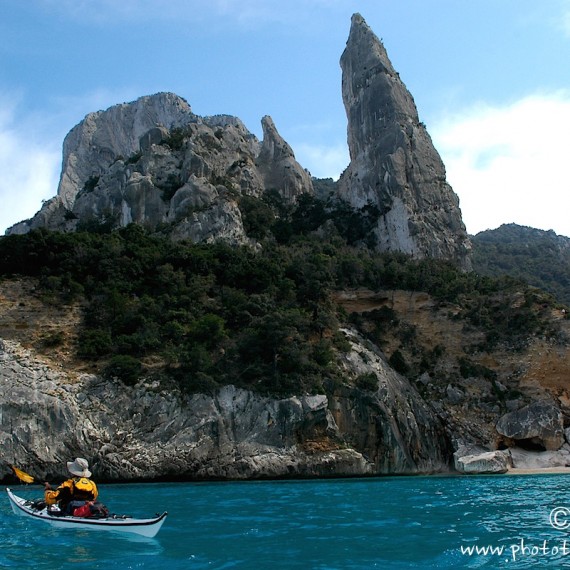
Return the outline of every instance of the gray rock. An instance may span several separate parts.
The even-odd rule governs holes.
[[[553,451],[530,451],[516,447],[510,448],[510,450],[514,468],[523,469],[544,469],[570,466],[570,446],[564,444],[559,450]]]
[[[505,406],[508,411],[511,412],[515,411],[521,407],[522,407],[522,401],[519,399],[511,399],[513,400],[508,400],[505,402]]]
[[[262,119],[264,138],[261,144],[239,119],[225,115],[202,118],[193,114],[185,101],[173,94],[161,93],[89,115],[69,133],[64,143],[64,159],[58,195],[47,202],[32,219],[12,226],[7,233],[24,233],[38,227],[71,232],[84,223],[104,223],[114,228],[136,223],[153,230],[169,224],[173,238],[205,242],[224,240],[234,244],[251,243],[246,235],[238,204],[240,195],[261,197],[266,190],[278,190],[286,203],[294,203],[300,194],[313,192],[311,177],[296,161],[291,147],[282,139],[269,116]]]
[[[151,146],[159,144],[168,138],[169,132],[165,127],[159,126],[153,128],[148,131],[144,135],[140,137],[139,142],[139,147],[142,153],[143,152],[150,150]]]
[[[461,473],[470,474],[497,474],[506,473],[512,465],[512,461],[509,450],[504,451],[491,451],[475,454],[454,456],[456,470]]]
[[[351,162],[339,181],[339,196],[357,209],[369,204],[377,207],[380,215],[375,232],[380,250],[401,251],[419,257],[440,257],[454,260],[466,268],[470,268],[469,255],[471,246],[461,216],[458,198],[446,181],[445,169],[425,127],[419,120],[414,100],[390,62],[384,47],[359,14],[352,16],[350,34],[341,60],[342,76],[342,95],[348,119],[348,142]]]
[[[424,372],[418,377],[417,382],[421,383],[422,385],[427,386],[432,383],[432,380],[428,372]]]
[[[134,389],[87,374],[74,379],[53,371],[35,360],[15,343],[6,341],[0,371],[0,442],[4,451],[0,463],[0,479],[8,475],[10,465],[24,466],[40,479],[65,474],[65,459],[79,454],[88,458],[98,479],[123,480],[169,476],[199,479],[358,475],[370,474],[373,468],[361,453],[345,446],[328,408],[328,401],[325,395],[273,399],[229,386],[222,388],[213,396],[197,395],[187,397],[140,383]],[[321,436],[325,436],[328,446],[319,448],[306,444]]]
[[[317,477],[367,475],[382,473],[417,473],[447,470],[449,457],[444,430],[439,421],[406,380],[398,375],[353,337],[352,341],[356,354],[347,358],[343,366],[349,376],[374,369],[378,371],[379,384],[377,393],[368,393],[346,387],[333,394],[272,398],[231,386],[222,387],[213,395],[196,394],[190,397],[141,380],[135,387],[126,387],[120,383],[85,374],[73,378],[51,369],[13,341],[4,341],[0,356],[0,441],[3,452],[0,461],[0,480],[10,474],[10,465],[20,466],[41,480],[65,475],[65,459],[79,455],[87,457],[98,480],[126,480],[168,477],[195,479],[245,479],[269,477]],[[368,369],[362,355],[372,363]]]
[[[565,442],[562,413],[558,407],[549,401],[538,401],[515,411],[507,413],[500,418],[496,426],[497,433],[517,442],[526,442],[532,445],[540,446],[547,450],[558,450]]]
[[[277,190],[287,205],[295,204],[300,195],[315,192],[310,174],[299,165],[290,146],[281,138],[270,116],[262,117],[263,137],[261,144],[238,118],[225,115],[202,117],[195,115],[186,101],[171,93],[160,93],[87,115],[64,139],[63,166],[57,196],[47,202],[33,218],[15,225],[7,233],[25,233],[36,227],[73,232],[83,223],[102,222],[114,229],[135,222],[153,230],[170,225],[173,237],[201,241],[226,240],[232,243],[251,243],[245,233],[238,205],[240,196],[262,197],[267,190]],[[372,206],[378,215],[365,241],[375,241],[380,251],[400,251],[419,257],[450,258],[468,270],[470,243],[462,221],[458,198],[446,181],[445,169],[424,125],[419,120],[415,103],[390,62],[383,46],[359,14],[354,14],[347,45],[342,56],[342,95],[348,118],[348,142],[351,160],[338,184],[328,185],[327,198],[344,201],[356,209]],[[330,234],[330,225],[320,229],[325,240]],[[172,140],[173,129],[185,139]]]
[[[374,465],[374,473],[419,473],[444,472],[449,470],[452,451],[450,441],[443,425],[433,409],[427,404],[408,380],[394,371],[387,363],[383,355],[353,330],[343,330],[353,349],[343,357],[341,364],[347,376],[356,377],[361,374],[373,373],[379,378],[377,391],[356,398],[347,390],[338,390],[330,406],[333,416],[342,434],[353,447],[362,451]]]
[[[256,160],[263,178],[265,189],[277,189],[287,203],[294,203],[301,194],[308,193],[313,194],[313,188],[310,174],[297,163],[292,149],[279,134],[271,117],[267,116],[262,118],[263,142],[260,153]]]
[[[446,395],[447,399],[451,404],[456,405],[460,403],[464,400],[465,396],[464,392],[460,389],[449,384],[446,389]]]
[[[89,114],[66,136],[63,146],[63,166],[57,194],[67,208],[73,205],[75,197],[91,176],[105,173],[111,164],[120,156],[127,158],[140,150],[140,138],[154,128],[161,127],[168,129],[195,121],[196,117],[185,100],[171,93],[159,93],[154,95],[142,97],[133,102],[116,105],[104,111]]]

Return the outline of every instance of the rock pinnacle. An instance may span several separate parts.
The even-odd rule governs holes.
[[[419,257],[433,257],[451,259],[468,269],[470,244],[461,216],[458,197],[446,181],[445,168],[424,125],[419,121],[417,109],[413,98],[395,70],[382,43],[372,31],[360,14],[353,14],[347,44],[340,61],[342,72],[342,94],[348,120],[348,140],[351,162],[341,178],[339,196],[358,209],[370,204],[377,207],[380,213],[377,226],[374,231],[379,251],[400,251]]]

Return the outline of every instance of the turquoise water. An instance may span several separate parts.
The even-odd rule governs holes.
[[[570,478],[563,475],[460,477],[413,477],[320,481],[177,484],[100,485],[101,499],[115,512],[144,517],[166,509],[170,514],[156,539],[126,538],[121,535],[75,530],[60,530],[14,515],[5,496],[0,500],[0,568],[69,569],[269,569],[305,569],[496,568],[570,567],[570,531],[564,527],[570,522]],[[15,493],[33,498],[40,494],[39,487],[14,487]],[[464,549],[492,547],[503,550],[471,555]],[[550,513],[558,507],[557,515],[551,524]]]

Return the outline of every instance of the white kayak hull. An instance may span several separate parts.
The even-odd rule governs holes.
[[[107,531],[135,534],[150,538],[155,537],[167,517],[167,511],[155,518],[143,519],[111,516],[107,518],[85,518],[70,516],[55,516],[48,513],[46,508],[39,510],[33,508],[31,502],[15,495],[10,489],[6,489],[12,509],[15,514],[45,522],[56,528]]]

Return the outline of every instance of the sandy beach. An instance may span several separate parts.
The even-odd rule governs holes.
[[[533,468],[510,468],[506,474],[513,475],[520,475],[551,474],[570,474],[570,467],[559,466],[557,467]]]

